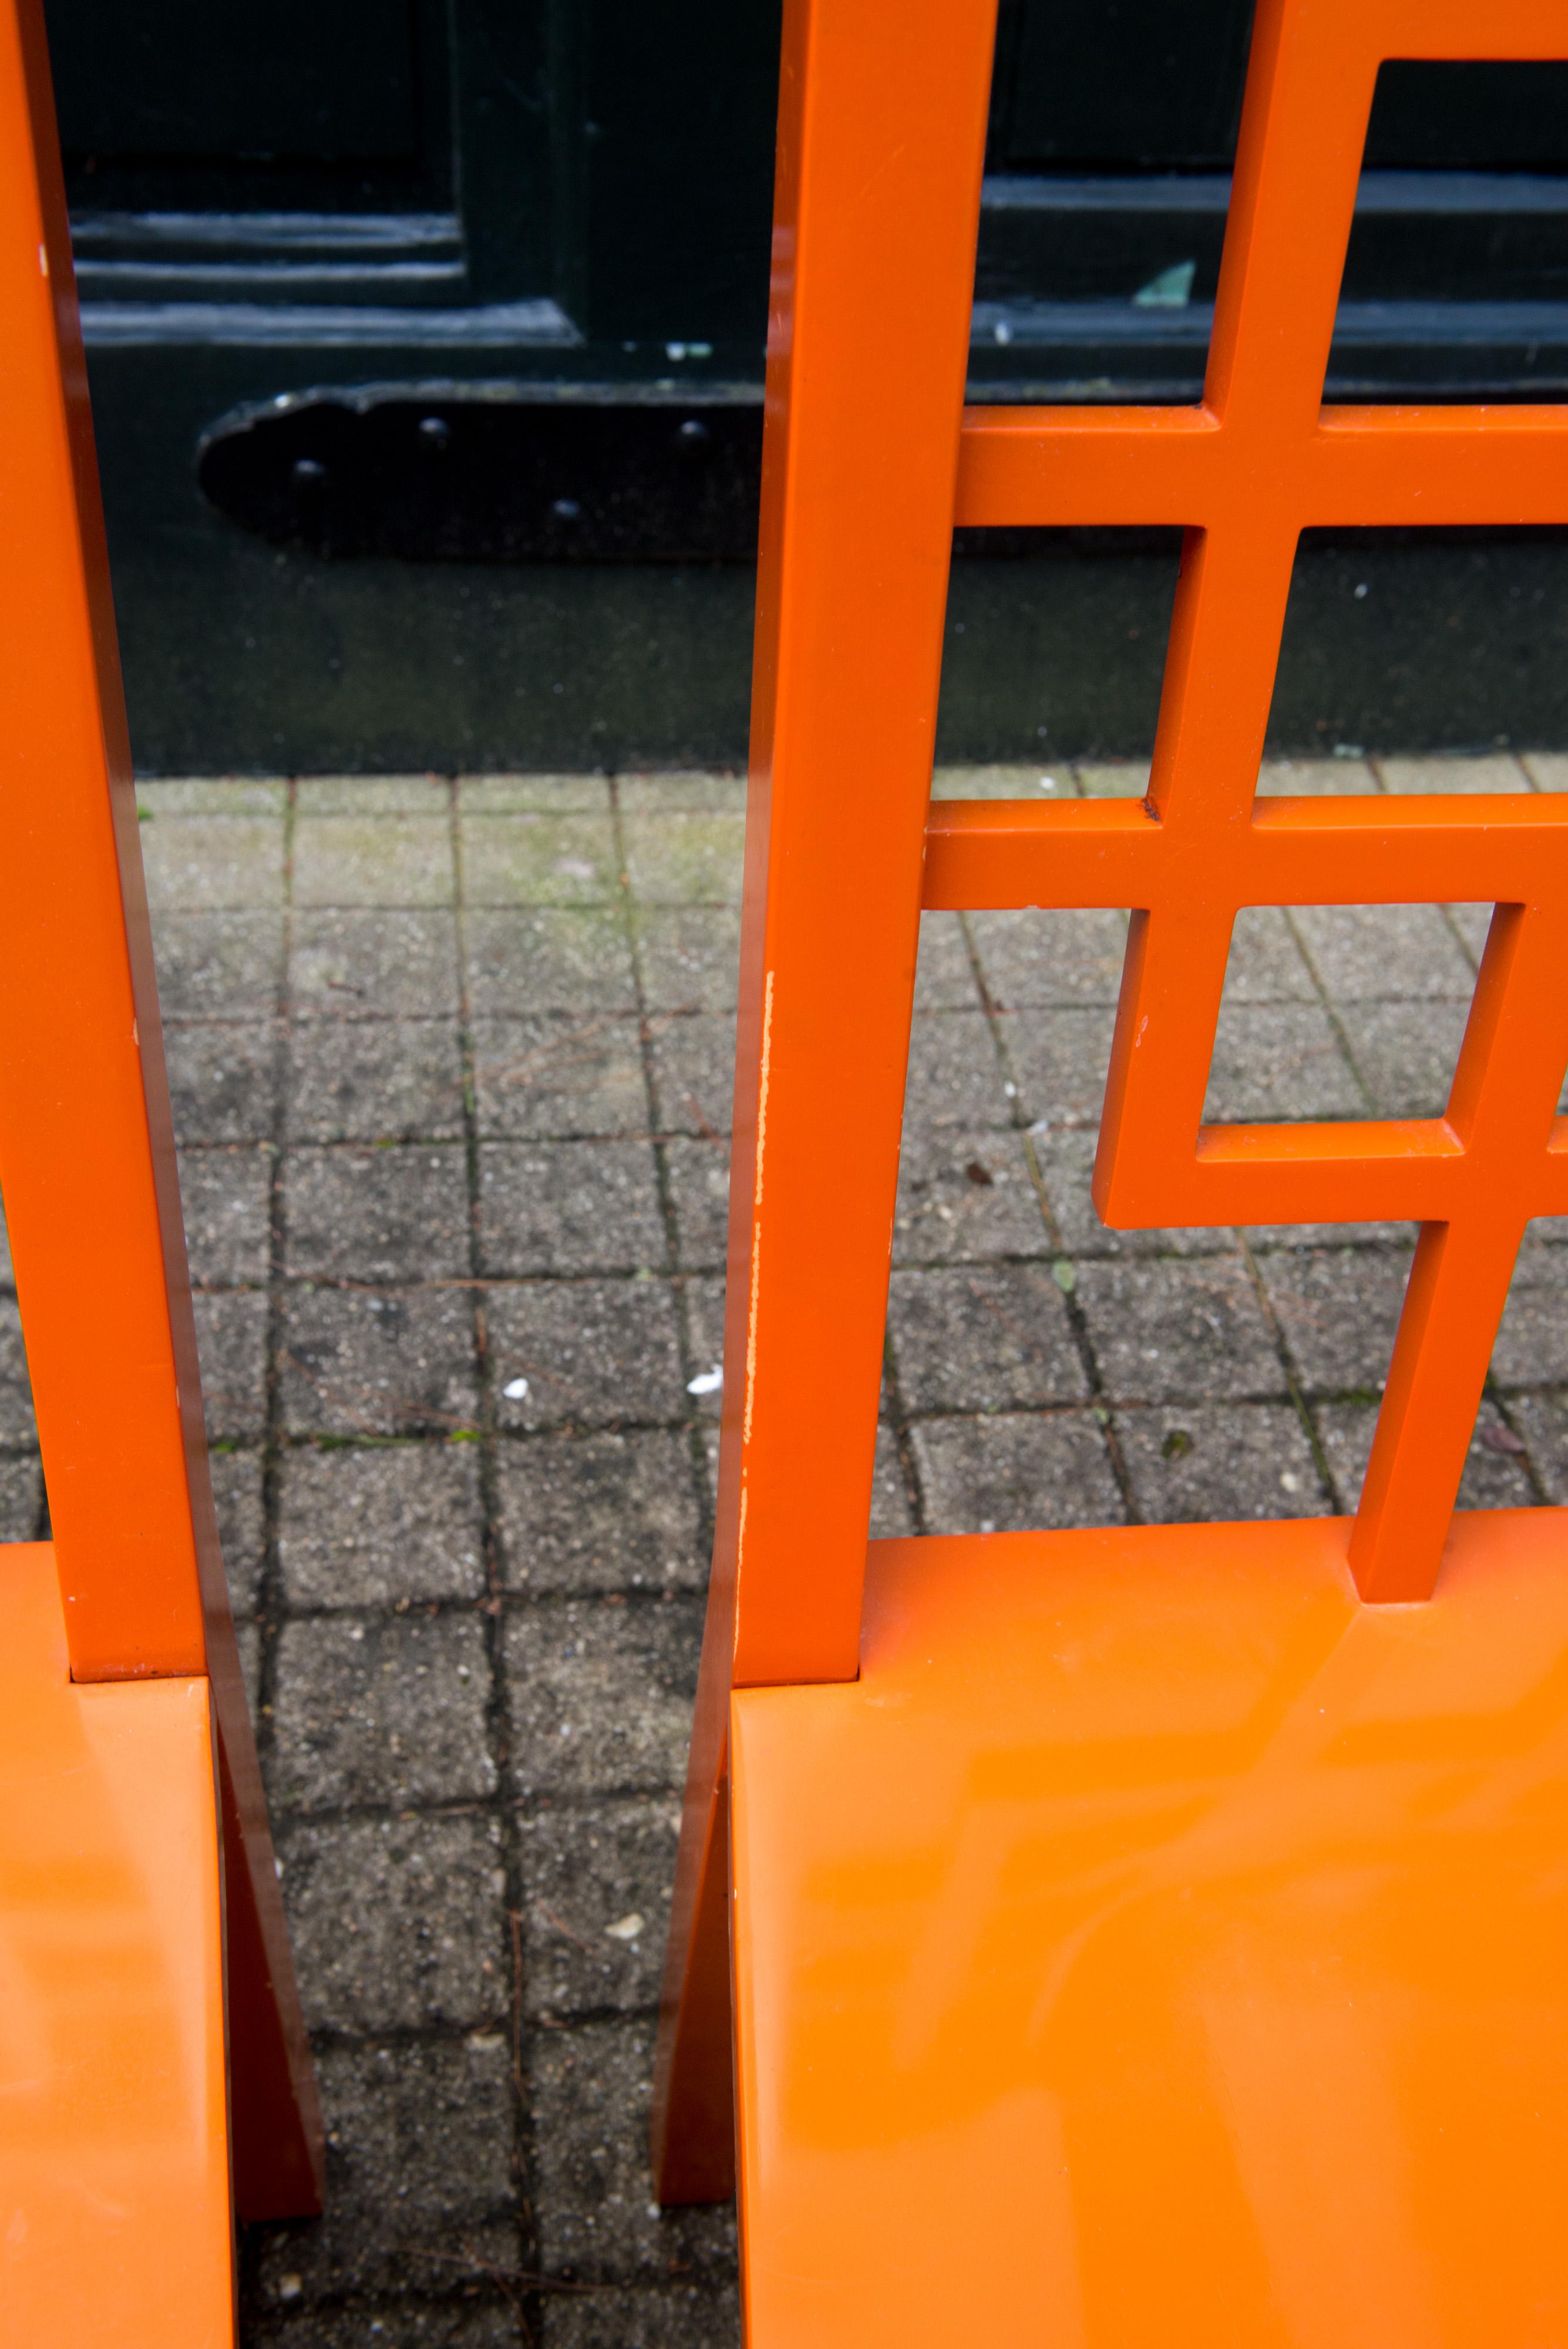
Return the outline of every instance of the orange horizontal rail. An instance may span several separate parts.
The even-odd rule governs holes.
[[[1019,408],[970,408],[963,419],[955,516],[960,527],[1208,526],[1233,512],[1238,491],[1290,518],[1295,528],[1491,524],[1546,525],[1568,523],[1568,487],[1559,460],[1568,408],[1326,408],[1300,439],[1225,426],[1209,409]]]
[[[926,909],[1155,907],[1172,895],[1187,901],[1197,887],[1207,900],[1231,905],[1498,901],[1520,895],[1568,904],[1568,793],[1518,796],[1267,799],[1226,828],[1224,864],[1216,860],[1213,838],[1166,826],[1141,800],[1085,802],[959,801],[934,803],[927,827],[923,904]]]

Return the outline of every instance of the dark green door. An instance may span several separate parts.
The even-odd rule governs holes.
[[[742,561],[755,472],[779,0],[254,0],[243,10],[192,0],[47,0],[138,757],[161,767],[508,762],[738,755],[744,745],[750,582]],[[1003,0],[976,290],[974,397],[1191,398],[1200,384],[1249,33],[1246,0]],[[1330,381],[1341,396],[1555,397],[1568,380],[1568,67],[1388,67],[1380,87]],[[978,681],[950,748],[999,755],[1034,704],[999,671]],[[1082,720],[1087,742],[1147,729],[1150,676]],[[1054,548],[1029,546],[1011,588],[1051,597]],[[1537,662],[1538,729],[1555,720],[1556,662]],[[1473,717],[1439,709],[1431,723],[1464,738]]]

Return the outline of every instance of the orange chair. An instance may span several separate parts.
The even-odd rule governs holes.
[[[929,2343],[1487,2349],[1568,2342],[1568,1530],[1557,1511],[1452,1515],[1492,1341],[1526,1219],[1568,1209],[1568,1123],[1554,1114],[1568,1057],[1568,797],[1254,800],[1287,591],[1303,526],[1568,523],[1568,408],[1324,408],[1323,385],[1374,83],[1381,59],[1568,57],[1563,0],[1260,0],[1205,393],[1197,408],[962,409],[992,29],[989,0],[785,0],[718,1528],[666,1990],[653,2149],[666,2201],[722,2196],[739,2168],[747,2337],[761,2349]],[[918,917],[921,907],[1133,907],[1096,1169],[1099,1212],[1117,1226],[1413,1218],[1422,1225],[1362,1503],[1355,1520],[867,1542]],[[1144,802],[928,802],[953,524],[1182,524],[1186,533],[1149,795]],[[1201,1110],[1233,918],[1247,905],[1476,900],[1497,907],[1447,1113],[1423,1122],[1204,1127]]]
[[[0,1177],[24,1325],[54,1539],[0,1554],[0,2340],[110,2349],[207,2349],[234,2336],[233,2218],[298,2215],[320,2208],[322,2139],[213,1516],[162,1049],[64,200],[39,0],[0,7],[0,525],[7,555],[0,588]]]

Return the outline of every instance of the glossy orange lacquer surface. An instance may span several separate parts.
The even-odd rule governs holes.
[[[1112,1226],[1416,1220],[1421,1230],[1347,1560],[1363,1603],[1441,1599],[1455,1495],[1520,1238],[1530,1217],[1568,1212],[1568,1123],[1555,1115],[1568,1056],[1568,795],[1256,802],[1255,792],[1298,534],[1308,526],[1568,523],[1568,407],[1325,408],[1322,393],[1373,89],[1383,59],[1568,57],[1568,7],[1533,0],[1259,0],[1203,398],[1194,408],[963,408],[994,8],[992,0],[785,0],[715,1557],[664,1995],[653,2147],[660,2193],[671,2201],[723,2194],[732,2178],[725,1919],[761,1965],[767,1938],[747,1907],[766,1891],[753,1864],[736,1900],[723,1897],[732,1692],[855,1679],[919,916],[925,907],[1126,906],[1133,915],[1096,1165],[1095,1202]],[[1143,803],[929,802],[949,560],[953,526],[1178,524],[1186,532],[1148,795]],[[1496,908],[1453,1087],[1439,1117],[1334,1125],[1205,1127],[1202,1112],[1231,929],[1248,905],[1484,900]],[[765,2158],[749,2105],[794,2057],[782,1989],[740,2097],[752,2156]],[[845,1825],[897,1799],[868,1742],[841,1781]],[[1260,1578],[1280,1557],[1276,1533],[1223,1537]],[[989,1732],[987,1677],[976,1664],[963,1702],[978,1751]],[[1116,2257],[1136,2264],[1145,2216],[1131,2195]],[[748,2206],[747,2258],[774,2267],[775,2248],[756,2232],[768,2200]],[[1553,1514],[1532,1538],[1559,1546],[1568,1578],[1568,1534]],[[1128,1556],[1168,1556],[1166,1536],[1133,1534]],[[804,2030],[815,1960],[805,1952],[795,1984]],[[1282,1811],[1279,1866],[1301,1861]],[[937,2108],[962,2085],[925,2075]],[[1007,1622],[996,1615],[997,1672],[1006,1673]],[[764,1701],[829,1706],[829,1691]],[[1058,1859],[1041,1846],[1041,1899]],[[893,1893],[878,1941],[897,1941]]]
[[[164,1061],[78,308],[40,0],[0,0],[0,1172],[74,1676],[80,1682],[204,1675],[213,1691],[226,1866],[226,1946],[234,2047],[236,2190],[244,2216],[286,2216],[319,2208],[323,2141],[213,1514]]]
[[[72,1683],[53,1551],[41,1546],[0,1546],[0,2341],[9,2349],[222,2349],[234,2339],[234,2293],[215,1765],[209,1686],[204,1678],[165,1676],[135,1685]]]
[[[1356,1597],[1341,1523],[1167,1528],[873,1544],[858,1682],[737,1692],[733,1703],[735,1950],[747,2336],[774,2349],[943,2349],[961,2342],[1072,2349],[1543,2349],[1568,2339],[1568,1556],[1554,1512],[1459,1517],[1438,1596],[1428,1606],[1368,1608]]]

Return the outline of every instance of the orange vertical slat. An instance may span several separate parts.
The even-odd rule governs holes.
[[[692,2017],[686,1950],[711,1854],[730,1682],[855,1675],[893,1216],[992,43],[994,0],[916,0],[893,40],[882,0],[786,0],[773,257],[725,1337],[725,1396],[713,1576],[679,1875],[657,2136],[678,2149],[692,2132],[665,2112],[680,2016]],[[728,1963],[697,1936],[691,1964],[709,1981]]]
[[[877,0],[805,0],[789,13],[772,300],[742,978],[743,1008],[733,1176],[719,1548],[735,1573],[734,1677],[742,1682],[854,1674],[918,926],[991,57],[990,14],[972,0],[928,0],[913,12],[915,38],[889,43]]]

